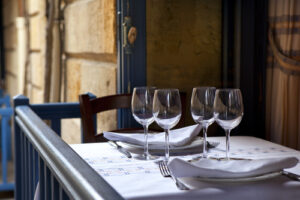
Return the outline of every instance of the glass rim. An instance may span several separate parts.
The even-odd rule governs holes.
[[[216,87],[210,86],[195,86],[197,87],[193,87],[193,89],[218,89]]]
[[[137,87],[132,88],[134,89],[157,89],[157,87],[153,86],[139,86]]]
[[[238,88],[219,88],[221,89],[216,89],[216,91],[242,91]]]
[[[155,89],[155,93],[157,91],[178,91],[179,93],[179,89],[175,88],[164,88],[160,89]]]

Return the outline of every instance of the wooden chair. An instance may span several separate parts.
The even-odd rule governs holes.
[[[85,94],[79,95],[80,108],[81,116],[83,131],[83,143],[94,142],[104,142],[108,140],[104,138],[102,133],[96,134],[94,119],[95,114],[110,110],[126,108],[129,109],[131,108],[131,102],[132,94],[121,94],[113,95],[97,98],[89,93]],[[186,93],[180,93],[181,97],[182,107],[182,115],[181,119],[176,127],[183,127],[185,122],[186,102]],[[135,132],[137,131],[142,132],[142,129],[126,128],[122,128],[124,129],[112,130],[114,132]]]

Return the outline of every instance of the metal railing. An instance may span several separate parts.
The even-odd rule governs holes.
[[[79,103],[55,103],[30,105],[28,99],[23,96],[14,97],[14,102],[15,114],[14,118],[15,140],[15,200],[33,199],[38,183],[40,199],[123,199],[120,195],[67,144],[62,140],[56,132],[60,126],[60,120],[66,118],[76,118],[80,117],[79,107]],[[43,121],[44,119],[51,120],[51,128]]]

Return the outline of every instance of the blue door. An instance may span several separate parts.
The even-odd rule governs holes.
[[[118,78],[117,89],[118,93],[132,93],[133,88],[137,86],[146,86],[146,17],[146,0],[117,0],[117,30],[118,52]],[[118,112],[118,128],[131,127],[140,127],[133,118],[131,112],[127,110],[122,110]]]

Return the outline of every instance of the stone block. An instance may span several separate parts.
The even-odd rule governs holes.
[[[8,73],[12,74],[17,77],[18,72],[17,51],[15,50],[9,50],[5,52],[5,63],[6,69],[5,69]]]
[[[25,90],[26,89],[25,93],[26,92],[25,96],[28,96],[26,97],[31,98],[32,94],[31,96],[32,92],[32,84],[28,82],[30,81],[28,81],[29,79],[28,77],[27,82]]]
[[[15,25],[14,24],[9,26],[8,26],[4,28],[4,37],[5,39],[4,44],[4,48],[7,49],[12,50],[12,49],[16,50],[17,46],[17,29]]]
[[[45,32],[47,21],[46,17],[43,15],[38,15],[30,18],[30,49],[33,50],[41,50],[45,48],[45,37],[46,33]]]
[[[196,0],[182,1],[166,1],[149,0],[146,7],[147,11],[146,26],[147,32],[147,84],[159,87],[175,87],[187,92],[189,96],[194,86],[209,85],[219,87],[221,84],[221,28],[222,22],[221,13],[222,3],[220,0],[212,1],[200,1]]]
[[[65,48],[68,53],[85,53],[108,54],[116,54],[116,5],[115,1],[107,0],[87,0],[83,1],[76,1],[73,3],[68,4],[65,10],[65,44]]]
[[[103,62],[89,61],[84,60],[81,64],[81,84],[80,93],[91,92],[100,97],[101,96],[105,96],[109,95],[117,93],[116,92],[116,83],[117,71],[116,64],[114,63]]]
[[[81,1],[79,0],[65,0],[66,4],[68,4],[72,3],[76,1]]]
[[[40,0],[27,0],[27,4],[28,12],[29,15],[34,15],[38,13],[44,15],[46,12],[46,1]]]
[[[44,93],[42,89],[38,88],[39,87],[32,86],[31,90],[30,99],[30,103],[42,103],[44,102],[44,98],[43,97]]]
[[[71,144],[76,144],[81,143],[81,130],[80,119],[64,119],[63,121],[62,119],[61,136],[62,138],[66,143]]]
[[[12,97],[18,94],[17,76],[14,76],[16,75],[10,73],[6,73],[5,83],[6,91],[11,97]]]
[[[116,64],[114,63],[101,62],[91,61],[79,59],[68,59],[67,64],[67,101],[78,101],[78,96],[83,93],[90,92],[96,95],[97,97],[110,95],[116,93]],[[117,127],[116,118],[116,111],[108,111],[97,116],[98,120],[97,121],[98,125],[97,132],[105,130],[112,130]]]
[[[116,93],[116,75],[117,71],[115,63],[91,61],[80,59],[71,58],[67,60],[67,102],[78,101],[78,95],[82,93],[88,92],[92,92],[97,96],[104,96]]]
[[[66,66],[67,72],[67,101],[70,102],[78,102],[78,96],[80,93],[81,75],[81,69],[80,71],[81,65],[81,60],[75,59],[68,59],[67,62]]]
[[[16,16],[17,18],[18,16],[18,0],[6,0],[2,2],[3,20],[3,26],[6,26],[14,24]]]
[[[104,96],[111,95],[116,93],[116,79],[117,75],[116,68],[116,64],[114,63],[98,62],[86,61],[82,62],[81,71],[82,76],[81,81],[81,89],[80,93],[92,92],[94,94],[98,97]],[[107,111],[97,115],[97,133],[104,131],[112,130],[116,129],[117,125],[117,116],[116,111]]]
[[[31,77],[31,81],[34,87],[37,87],[41,89],[44,87],[44,60],[45,58],[43,54],[41,53],[31,53],[30,55],[30,59]]]

